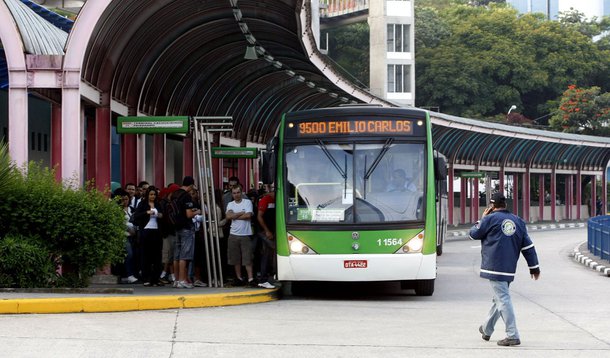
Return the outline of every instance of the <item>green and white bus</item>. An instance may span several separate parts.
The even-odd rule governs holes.
[[[276,185],[277,278],[282,281],[400,281],[403,289],[413,288],[417,295],[429,296],[433,294],[437,268],[436,260],[441,251],[446,229],[446,160],[433,150],[429,114],[423,110],[366,106],[346,106],[288,113],[283,116],[277,136],[270,142],[265,158],[264,172],[274,176]]]

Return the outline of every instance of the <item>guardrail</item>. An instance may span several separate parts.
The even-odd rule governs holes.
[[[588,219],[588,250],[594,255],[606,260],[610,260],[610,216],[599,216]]]
[[[320,17],[330,17],[343,15],[369,9],[369,0],[320,0]]]

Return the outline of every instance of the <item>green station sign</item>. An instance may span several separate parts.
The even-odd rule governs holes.
[[[142,116],[128,116],[126,117],[118,117],[117,122],[117,133],[122,134],[166,134],[171,133],[188,134],[189,130],[189,116],[169,116],[165,117],[157,116],[148,117]]]
[[[258,148],[238,147],[212,147],[212,158],[246,158],[253,159],[258,157]]]
[[[485,172],[462,172],[457,176],[464,178],[476,178],[480,179],[485,178],[486,175]]]

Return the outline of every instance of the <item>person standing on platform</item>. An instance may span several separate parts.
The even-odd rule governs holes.
[[[233,200],[227,205],[226,218],[231,221],[230,233],[228,239],[228,264],[233,265],[236,277],[234,284],[236,286],[242,286],[247,285],[250,287],[256,287],[256,283],[253,275],[253,257],[251,237],[252,233],[252,228],[251,221],[253,213],[252,202],[244,197],[241,185],[237,185],[232,190]],[[242,266],[245,266],[248,278],[247,283],[242,277]]]
[[[489,280],[493,291],[493,304],[484,323],[478,328],[483,340],[488,341],[494,331],[497,320],[501,317],[504,321],[507,337],[496,343],[501,346],[515,346],[521,344],[519,333],[517,329],[515,315],[509,290],[509,285],[514,279],[518,260],[521,253],[526,258],[532,279],[538,280],[540,273],[538,258],[533,242],[528,235],[525,222],[519,217],[509,212],[506,208],[506,199],[502,192],[495,192],[490,201],[492,205],[485,209],[481,220],[476,223],[470,230],[470,238],[474,240],[481,240],[481,252],[482,258],[480,276]]]

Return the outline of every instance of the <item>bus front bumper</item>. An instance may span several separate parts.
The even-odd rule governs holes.
[[[358,255],[354,256],[338,255],[301,255],[277,256],[278,279],[284,281],[384,281],[407,280],[423,280],[436,278],[436,254],[425,255],[421,254],[378,254],[376,255]]]

